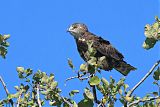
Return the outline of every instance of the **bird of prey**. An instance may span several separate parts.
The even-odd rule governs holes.
[[[97,51],[96,52],[94,55],[94,56],[97,60],[97,63],[100,59],[101,60],[100,67],[100,69],[102,69],[106,71],[109,71],[113,69],[113,68],[115,69],[125,76],[132,70],[136,70],[136,68],[127,63],[123,60],[124,56],[116,49],[111,45],[109,41],[105,40],[101,37],[97,36],[89,31],[86,25],[82,23],[74,23],[69,27],[67,31],[73,36],[76,42],[77,46],[77,48],[81,57],[82,57],[85,62],[86,60],[86,62],[90,60],[90,58],[87,52],[89,47],[88,42],[88,41],[92,41],[92,48]]]

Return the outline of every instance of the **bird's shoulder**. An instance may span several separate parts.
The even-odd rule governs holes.
[[[102,44],[107,45],[111,45],[109,41],[104,39],[100,36],[98,36],[90,32],[86,32],[83,36],[83,40],[88,41],[92,41],[94,44],[99,46],[100,45],[104,45]],[[81,40],[82,40],[82,39],[81,38]]]
[[[98,36],[90,32],[85,32],[81,39],[79,39],[84,41],[85,39],[86,41],[90,40],[94,42],[104,43],[105,44],[109,45],[111,43],[109,41],[105,40],[100,36]]]
[[[100,36],[96,36],[95,34],[89,32],[89,33],[86,34],[85,39],[87,40],[91,40],[93,43],[93,47],[102,54],[106,56],[108,56],[118,60],[122,60],[124,58],[122,54],[116,49],[113,47],[109,41],[104,39]]]

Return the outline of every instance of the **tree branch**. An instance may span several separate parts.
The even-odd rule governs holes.
[[[139,87],[141,84],[142,83],[143,83],[146,78],[150,75],[159,64],[160,62],[160,60],[156,62],[145,76],[135,85],[127,95],[127,96],[131,96],[135,89]]]
[[[84,77],[83,76],[87,75],[85,74],[78,74],[78,76],[74,76],[66,79],[66,82],[73,79],[78,78],[80,80],[85,80],[91,77],[93,75],[91,75]],[[83,78],[82,79],[82,77],[83,77]]]
[[[71,107],[73,107],[73,105],[63,97],[61,97],[65,103],[66,103]]]
[[[92,90],[94,98],[94,102],[98,104],[102,103],[97,99],[96,89],[95,85],[90,87],[92,87]],[[91,77],[95,76],[93,75],[95,74],[91,74]]]
[[[103,104],[102,103],[102,102],[98,104],[97,107],[107,107]]]
[[[38,106],[41,107],[42,107],[40,99],[39,90],[39,85],[38,83],[36,88],[37,94],[37,98]]]
[[[66,82],[72,79],[83,77],[85,74],[79,74],[81,75],[71,77],[66,79]]]
[[[19,96],[17,100],[17,107],[21,106],[20,105],[20,99],[22,95],[23,91],[21,89]]]
[[[9,93],[9,92],[4,81],[3,80],[1,76],[0,75],[0,80],[2,84],[7,95],[8,97]]]
[[[6,85],[1,76],[0,77],[0,81],[2,84],[7,95],[8,97],[9,93],[9,92]],[[14,104],[12,99],[10,99],[9,102],[10,102],[12,107],[14,107]]]
[[[158,96],[154,97],[150,97],[146,99],[140,99],[128,104],[127,107],[128,107],[132,106],[141,102],[151,101],[157,99],[159,99],[160,97]]]
[[[97,99],[96,91],[96,87],[94,85],[92,88],[94,99],[95,103],[99,104],[100,103]]]

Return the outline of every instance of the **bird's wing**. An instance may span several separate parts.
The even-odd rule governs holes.
[[[97,51],[106,56],[111,57],[117,60],[122,60],[124,58],[122,54],[111,45],[109,41],[103,39],[103,38],[95,36],[95,38],[93,42],[93,47],[95,47]]]

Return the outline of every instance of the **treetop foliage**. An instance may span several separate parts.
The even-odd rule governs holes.
[[[88,84],[84,90],[83,94],[83,98],[78,102],[74,101],[73,98],[76,94],[79,94],[79,90],[76,89],[68,92],[69,97],[65,97],[61,95],[62,90],[58,87],[58,83],[55,79],[55,74],[50,74],[48,75],[40,70],[38,70],[35,72],[30,68],[25,69],[24,67],[17,67],[18,78],[22,80],[22,84],[15,86],[16,93],[11,94],[8,90],[1,76],[0,75],[0,80],[6,92],[7,96],[6,98],[0,100],[0,107],[3,107],[4,105],[8,105],[20,107],[41,107],[48,103],[52,106],[62,107],[91,107],[95,106],[102,107],[113,107],[117,101],[121,102],[124,107],[156,107],[160,105],[160,97],[159,99],[160,92],[159,90],[152,92],[148,92],[145,97],[140,97],[136,94],[132,95],[132,94],[142,82],[144,82],[147,77],[153,72],[153,85],[156,85],[160,90],[160,83],[159,85],[160,75],[160,68],[157,67],[160,61],[156,62],[146,75],[141,79],[139,83],[136,84],[133,88],[129,89],[129,84],[125,83],[125,78],[122,78],[118,81],[111,77],[108,81],[106,78],[97,76],[97,73],[101,73],[100,64],[104,59],[104,57],[100,57],[100,62],[97,62],[95,56],[94,58],[95,51],[92,47],[92,43],[89,42],[88,53],[92,58],[86,63],[81,64],[77,73],[76,71],[76,76],[65,79],[68,81],[74,79],[78,79],[81,81],[88,81]],[[155,43],[160,40],[160,21],[158,17],[156,17],[156,22],[152,25],[145,25],[145,33],[146,39],[143,45],[143,49],[149,49],[154,47]],[[7,52],[7,48],[10,44],[6,41],[11,35],[0,35],[0,55],[5,59]],[[70,68],[74,71],[75,67],[71,59],[68,59],[68,64]],[[103,96],[99,99],[97,99],[97,92]]]

